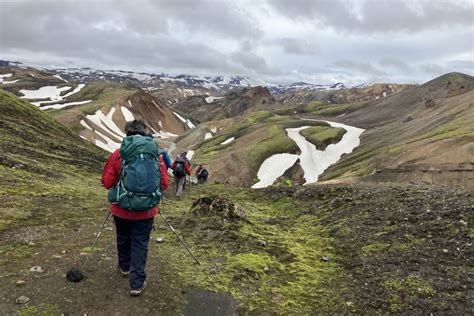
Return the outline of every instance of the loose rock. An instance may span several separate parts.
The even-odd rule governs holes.
[[[18,297],[15,301],[16,304],[25,304],[30,301],[30,298],[27,297],[22,295],[23,296]]]
[[[156,240],[157,243],[164,243],[165,241],[166,240],[162,237],[157,237]]]
[[[26,281],[22,280],[18,280],[16,283],[17,286],[22,286],[26,284]]]
[[[44,271],[41,266],[35,266],[31,268],[30,271],[31,272],[39,273],[43,273]]]
[[[261,240],[258,242],[259,246],[264,247],[268,246],[267,245],[266,241],[262,240]]]
[[[324,262],[328,262],[329,261],[329,257],[325,256],[322,256],[320,259],[320,261]]]

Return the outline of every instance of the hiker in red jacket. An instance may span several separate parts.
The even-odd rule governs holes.
[[[142,211],[132,211],[121,207],[117,204],[110,204],[110,211],[113,216],[116,227],[118,256],[118,268],[121,274],[129,277],[130,295],[135,296],[140,295],[146,286],[146,274],[145,270],[149,241],[154,219],[159,211],[158,207],[154,207],[148,210]],[[122,163],[119,150],[116,150],[108,159],[103,170],[102,179],[102,183],[105,188],[111,189],[119,182],[121,174]],[[144,137],[148,137],[146,123],[141,120],[135,120],[126,124],[125,129],[127,136],[140,135]],[[161,155],[159,157],[161,180],[161,191],[165,191],[169,184],[169,179],[164,161]]]
[[[186,179],[186,174],[190,176],[191,172],[190,167],[188,161],[185,156],[185,153],[182,153],[181,155],[177,157],[175,161],[172,163],[171,168],[173,170],[173,174],[175,177],[175,182],[176,186],[175,189],[177,198],[180,199],[180,196],[182,192]]]

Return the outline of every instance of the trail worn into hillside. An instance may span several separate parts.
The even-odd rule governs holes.
[[[473,312],[472,300],[474,271],[472,260],[474,193],[460,189],[430,186],[383,184],[361,184],[357,185],[327,185],[296,187],[273,187],[260,190],[238,189],[215,185],[193,186],[191,194],[187,191],[183,200],[165,199],[163,211],[173,225],[183,236],[203,265],[197,266],[162,221],[157,219],[150,246],[148,265],[148,287],[143,296],[135,298],[128,297],[128,283],[116,270],[116,254],[112,222],[107,225],[94,256],[85,270],[86,279],[77,284],[68,282],[64,275],[69,268],[82,262],[105,216],[105,200],[98,200],[81,212],[81,205],[62,207],[64,197],[57,199],[45,194],[42,207],[56,210],[56,218],[48,212],[30,222],[20,222],[0,233],[1,268],[0,273],[0,311],[5,314],[42,312],[49,315],[64,313],[74,315],[191,314],[199,312],[217,314],[275,313],[318,314],[349,313],[401,313],[468,314]],[[31,299],[25,304],[15,304],[15,300],[22,295]],[[30,272],[33,266],[41,266],[44,272]],[[154,241],[159,236],[166,242],[159,244]],[[90,196],[99,199],[100,192]],[[192,206],[199,196],[201,201]]]

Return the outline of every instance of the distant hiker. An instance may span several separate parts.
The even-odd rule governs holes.
[[[196,176],[199,184],[203,184],[207,182],[207,180],[209,173],[205,165],[199,165],[198,169],[196,173]]]
[[[182,154],[181,152],[181,155],[185,161],[187,161],[188,164],[191,169],[191,163],[187,156],[187,152],[183,152]],[[186,182],[186,178],[183,185],[183,191],[186,187],[187,181]]]
[[[180,198],[186,179],[186,174],[190,176],[190,167],[188,162],[186,158],[185,157],[185,153],[182,153],[181,155],[176,158],[171,167],[173,171],[173,175],[175,176],[176,194],[177,197]]]
[[[116,227],[118,258],[118,269],[121,274],[129,277],[130,295],[135,296],[140,295],[146,286],[146,275],[145,268],[147,259],[148,245],[153,224],[154,218],[159,212],[157,205],[160,201],[162,192],[167,189],[169,182],[163,155],[160,155],[158,147],[152,137],[147,136],[146,124],[141,120],[134,120],[127,123],[125,127],[126,137],[123,141],[120,150],[116,150],[107,161],[102,174],[102,183],[109,191],[110,211],[113,216]]]
[[[171,167],[171,159],[166,148],[164,148],[160,151],[160,155],[162,156],[167,169],[170,169]]]
[[[203,165],[201,164],[199,164],[197,169],[196,170],[195,175],[197,178],[200,172],[203,168]]]

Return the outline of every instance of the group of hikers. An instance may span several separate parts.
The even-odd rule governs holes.
[[[147,276],[145,271],[148,249],[148,244],[155,216],[160,213],[158,205],[169,185],[168,169],[172,170],[175,179],[176,191],[176,196],[179,200],[186,183],[186,177],[191,175],[191,164],[185,152],[181,153],[172,163],[169,154],[165,149],[160,151],[148,129],[146,123],[142,120],[132,120],[125,125],[125,131],[126,135],[119,149],[112,153],[105,165],[102,175],[102,185],[109,190],[108,197],[110,204],[109,211],[113,216],[116,229],[116,236],[118,259],[117,265],[119,273],[123,276],[128,278],[131,296],[140,296],[146,286],[146,280]],[[209,173],[205,165],[200,164],[195,173],[198,184],[206,183]]]
[[[191,164],[187,156],[187,152],[181,153],[169,167],[172,171],[175,178],[175,188],[176,196],[179,200],[182,192],[186,185],[186,181],[187,175],[190,180],[189,182],[190,186],[192,182],[190,177],[191,175]],[[196,170],[195,174],[198,184],[202,184],[206,183],[209,173],[206,166],[200,163]],[[170,162],[169,157],[166,151],[162,151],[163,156],[164,154]]]

